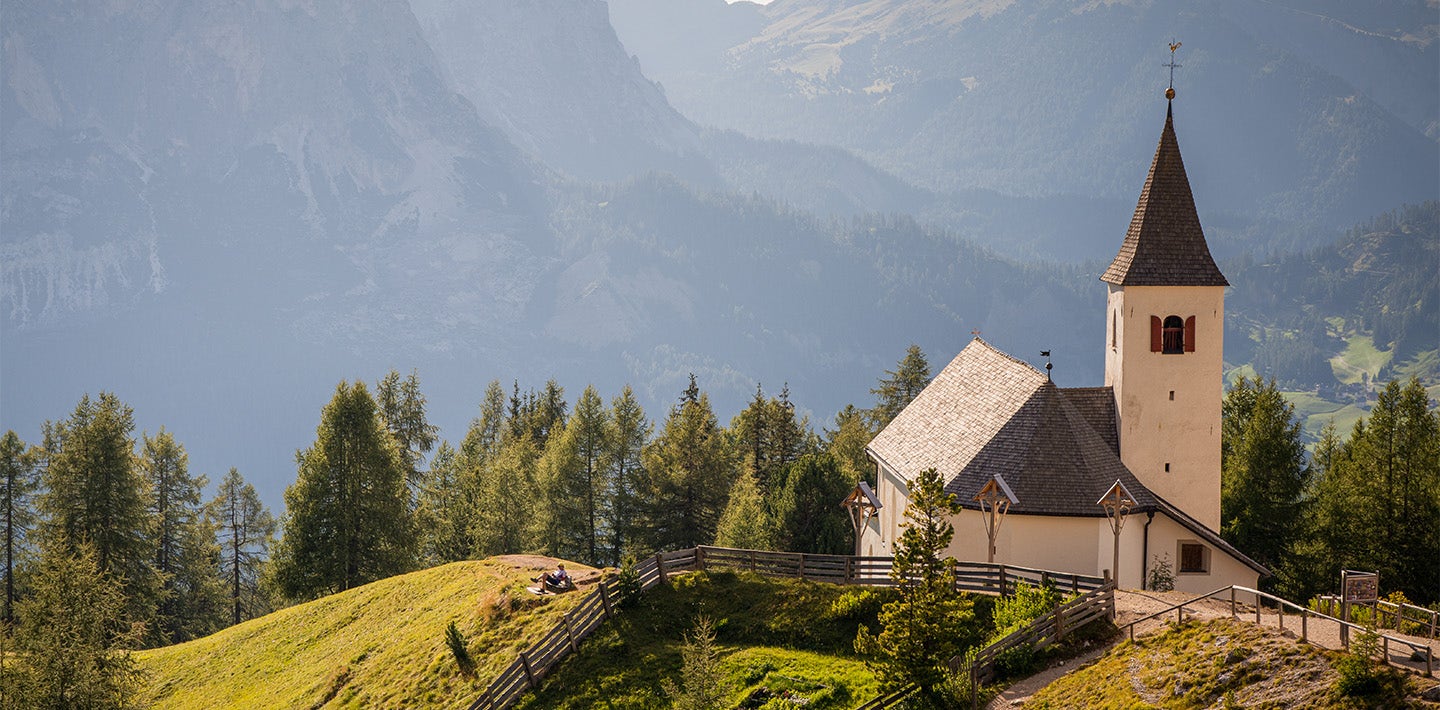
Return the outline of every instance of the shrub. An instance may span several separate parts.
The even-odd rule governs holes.
[[[1154,557],[1152,566],[1149,572],[1148,588],[1152,590],[1164,592],[1173,591],[1175,579],[1168,553],[1164,553],[1163,557]]]
[[[462,674],[468,677],[474,673],[475,663],[469,652],[466,641],[454,622],[452,620],[447,627],[445,634],[445,643],[449,648]]]
[[[622,607],[628,607],[632,605],[638,600],[641,589],[640,582],[635,560],[633,556],[626,556],[622,562],[615,579],[614,589],[618,603]]]
[[[828,615],[830,619],[839,620],[855,621],[876,618],[884,602],[882,595],[873,589],[864,588],[847,590],[833,601],[829,609]]]
[[[1335,688],[1342,696],[1353,697],[1365,697],[1375,694],[1381,687],[1377,664],[1373,657],[1380,652],[1379,637],[1373,631],[1367,630],[1357,633],[1351,644],[1350,652],[1343,655],[1335,664],[1338,675]]]
[[[1022,581],[1018,584],[1012,597],[996,600],[993,615],[994,631],[990,638],[998,639],[1028,624],[1032,621],[1052,611],[1061,602],[1061,594],[1052,586],[1037,587]]]
[[[1028,675],[1034,669],[1035,663],[1035,651],[1032,644],[1026,643],[1005,650],[996,657],[995,668],[1002,677],[1011,678]]]

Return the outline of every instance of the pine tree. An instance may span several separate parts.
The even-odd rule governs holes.
[[[869,412],[875,432],[882,429],[929,384],[931,377],[928,361],[919,346],[912,344],[894,371],[886,371],[887,377],[881,379],[877,388],[870,390],[877,398],[876,406]]]
[[[879,616],[881,632],[874,636],[863,626],[856,637],[855,648],[879,674],[885,687],[898,688],[913,683],[919,686],[922,698],[937,708],[947,706],[939,687],[946,681],[948,661],[979,641],[972,604],[955,591],[954,559],[942,557],[955,534],[949,518],[962,510],[955,496],[944,491],[942,477],[933,469],[927,469],[909,483],[910,496],[890,575],[898,587],[899,599],[885,604]]]
[[[134,455],[133,412],[112,393],[102,392],[95,401],[84,395],[67,421],[46,424],[44,449],[48,452],[48,461],[41,478],[45,492],[38,497],[41,544],[58,555],[74,554],[82,542],[92,546],[97,566],[119,584],[126,599],[126,618],[138,622],[148,621],[154,612],[159,594],[160,579],[153,567],[152,521],[146,506],[145,484]]]
[[[718,425],[707,395],[699,392],[693,374],[681,402],[671,410],[658,437],[646,447],[643,457],[649,483],[642,538],[638,546],[656,550],[672,550],[688,548],[713,540],[718,520],[726,503],[732,478],[731,458],[725,437]]]
[[[205,477],[194,478],[188,474],[188,454],[163,427],[155,437],[143,436],[140,468],[148,482],[149,508],[154,528],[154,568],[160,575],[161,585],[156,622],[150,639],[163,645],[188,640],[219,628],[223,610],[218,576],[219,554],[214,532],[205,518],[200,493],[207,482]]]
[[[331,402],[324,407],[314,446],[297,454],[298,479],[285,493],[287,517],[274,560],[274,576],[281,592],[292,598],[302,599],[337,592],[409,570],[415,562],[413,530],[406,479],[407,465],[381,419],[376,405],[362,381],[352,385],[341,381]]]
[[[853,484],[863,480],[875,485],[876,468],[864,451],[875,434],[864,412],[851,405],[847,405],[836,415],[835,430],[825,430],[826,448],[838,461],[844,478]]]
[[[796,418],[794,405],[790,402],[787,384],[778,398],[766,398],[762,389],[758,384],[756,392],[749,405],[732,420],[729,432],[734,441],[735,453],[742,457],[743,468],[754,476],[762,496],[767,498],[777,493],[783,485],[784,472],[789,464],[815,447],[807,420]]]
[[[1294,415],[1294,407],[1286,401],[1273,380],[1267,383],[1257,377],[1253,381],[1242,377],[1233,386],[1222,403],[1222,537],[1262,564],[1274,568],[1287,553],[1301,517],[1302,496],[1308,484],[1309,474],[1298,421]]]
[[[3,545],[4,565],[3,569],[5,596],[0,618],[7,625],[15,621],[13,604],[17,598],[15,579],[19,561],[29,548],[29,534],[35,522],[34,497],[37,485],[36,467],[39,453],[26,445],[14,431],[8,431],[0,440],[0,522],[3,526]]]
[[[853,486],[843,475],[836,460],[832,456],[811,454],[801,458],[787,469],[784,484],[773,507],[773,516],[777,530],[777,543],[786,551],[828,554],[846,554],[853,550],[851,525],[844,510],[839,504]]]
[[[471,525],[476,557],[518,553],[535,548],[530,533],[533,529],[536,501],[535,472],[540,453],[529,433],[505,438],[496,454],[477,473],[477,488]]]
[[[770,513],[760,493],[758,483],[753,472],[743,469],[732,489],[726,506],[718,522],[714,545],[741,549],[776,550],[775,536]]]
[[[480,406],[480,416],[473,420],[461,445],[460,451],[461,465],[468,467],[477,467],[484,464],[497,451],[506,432],[506,398],[498,380],[493,380],[488,384]]]
[[[237,469],[232,467],[219,484],[216,497],[211,501],[208,511],[221,546],[221,576],[227,590],[232,625],[269,610],[260,588],[260,570],[266,559],[276,528],[275,520],[260,500],[253,486],[245,481]]]
[[[398,372],[392,369],[377,385],[375,398],[385,425],[407,465],[407,481],[412,489],[418,489],[422,477],[421,466],[425,457],[435,446],[439,428],[427,422],[425,410],[426,399],[421,392],[418,374],[414,369],[403,381]]]
[[[613,426],[608,459],[610,470],[608,478],[611,484],[608,528],[610,532],[608,565],[618,566],[637,535],[634,529],[637,523],[637,516],[643,507],[641,498],[646,480],[641,460],[643,451],[651,431],[651,427],[630,386],[626,385],[612,401],[610,418]]]
[[[459,454],[446,442],[442,442],[433,457],[420,489],[416,515],[421,537],[420,552],[426,563],[433,565],[468,559],[475,547],[471,531],[471,522],[474,500],[473,470],[466,467]]]
[[[127,651],[137,640],[139,628],[126,623],[126,602],[122,582],[101,568],[92,547],[84,542],[44,548],[30,595],[18,605],[19,625],[15,633],[16,650],[15,687],[5,690],[18,696],[17,708],[140,708],[137,698],[144,676]]]

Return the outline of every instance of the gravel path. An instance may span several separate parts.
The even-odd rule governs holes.
[[[1009,687],[987,706],[990,710],[999,710],[1020,705],[1035,693],[1063,675],[1089,664],[1113,647],[1114,641],[1088,651],[1080,656],[1050,667]],[[1121,590],[1116,594],[1117,614],[1116,624],[1123,630],[1127,624],[1191,599],[1193,595],[1177,592],[1142,592]],[[1304,624],[1304,635],[1308,642],[1325,648],[1343,650],[1339,624],[1325,619],[1310,617]],[[1204,620],[1229,617],[1231,613],[1230,602],[1226,599],[1210,599],[1185,605],[1184,618]],[[1260,616],[1260,623],[1271,628],[1283,629],[1282,633],[1299,641],[1303,629],[1300,615],[1288,613],[1283,616],[1266,609]],[[1412,660],[1410,647],[1392,643],[1389,652],[1390,662],[1424,675],[1426,669],[1424,660]],[[1440,643],[1420,637],[1409,636],[1382,629],[1385,634],[1410,641],[1423,648],[1428,645],[1434,655],[1433,671],[1440,675]],[[1176,612],[1172,611],[1163,617],[1142,622],[1135,626],[1136,636],[1153,633],[1176,620]],[[1254,604],[1243,604],[1243,595],[1237,598],[1236,617],[1253,623],[1256,619]]]

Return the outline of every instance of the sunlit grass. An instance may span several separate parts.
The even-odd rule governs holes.
[[[191,642],[136,654],[151,681],[143,699],[148,706],[163,708],[226,707],[230,708],[387,707],[466,707],[491,679],[558,620],[582,595],[536,597],[523,590],[533,572],[495,560],[457,563],[387,579],[270,614]],[[453,620],[467,639],[478,669],[472,678],[463,677],[444,643],[445,627]]]
[[[1356,384],[1362,381],[1362,375],[1368,375],[1369,381],[1374,382],[1382,368],[1390,362],[1393,352],[1378,350],[1370,336],[1357,335],[1348,339],[1346,349],[1334,357],[1330,361],[1335,378],[1343,384]]]

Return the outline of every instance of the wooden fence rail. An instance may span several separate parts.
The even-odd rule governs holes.
[[[775,552],[704,546],[675,551],[659,553],[636,564],[635,569],[642,592],[664,583],[674,574],[707,569],[727,569],[749,571],[769,577],[791,578],[845,585],[895,586],[890,574],[894,558]],[[505,710],[538,684],[563,658],[577,651],[579,643],[613,615],[613,607],[619,600],[609,581],[602,579],[597,589],[564,614],[561,622],[523,652],[469,705],[469,710]],[[1034,585],[1051,584],[1062,591],[1087,592],[1085,599],[1111,589],[1107,580],[1097,577],[996,564],[963,562],[955,564],[956,590],[993,595],[1010,595],[1022,581]],[[1085,624],[1096,616],[1069,610],[1055,619],[1061,623],[1060,632]],[[908,696],[915,689],[907,688],[869,702],[863,708],[885,708]],[[1110,608],[1113,615],[1113,591],[1109,591]]]
[[[1430,609],[1406,603],[1398,604],[1384,600],[1376,600],[1374,612],[1376,625],[1385,628],[1391,628],[1404,633],[1403,625],[1410,625],[1414,628],[1419,628],[1420,632],[1413,635],[1436,639],[1440,624],[1440,612]],[[1335,616],[1340,616],[1336,609],[1342,605],[1341,597],[1334,595],[1322,595],[1317,598],[1326,605],[1326,613]],[[1387,613],[1390,617],[1389,626],[1385,625],[1384,617]],[[1372,603],[1363,603],[1366,607]]]

